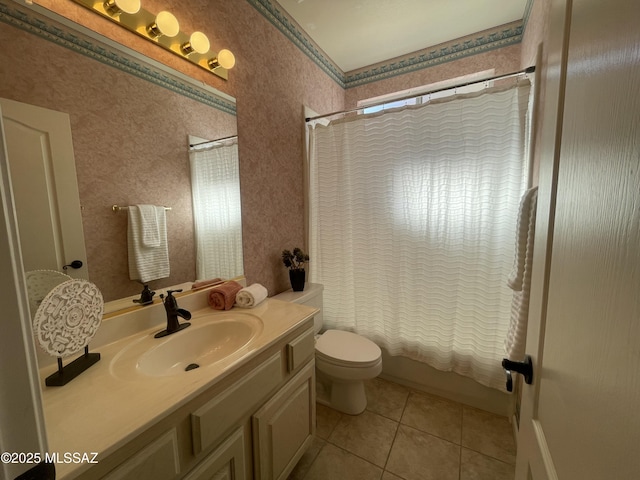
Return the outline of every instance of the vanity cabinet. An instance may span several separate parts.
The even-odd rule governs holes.
[[[311,443],[315,427],[315,369],[312,319],[310,319],[238,368],[217,381],[214,385],[185,404],[170,412],[167,416],[114,452],[101,457],[97,463],[80,475],[80,479],[193,480],[230,479],[237,480],[259,479],[264,480],[285,478]]]
[[[254,452],[254,479],[259,480],[277,480],[286,478],[312,441],[315,428],[315,402],[314,387],[315,383],[314,362],[309,362],[292,380],[260,408],[252,417]]]

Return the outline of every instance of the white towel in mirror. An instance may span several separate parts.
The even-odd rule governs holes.
[[[164,208],[159,208],[153,205],[138,205],[135,207],[139,210],[140,218],[140,224],[142,243],[144,247],[158,247],[160,244],[160,221],[159,217],[161,211],[164,216]]]
[[[128,243],[129,275],[131,280],[135,280],[145,283],[152,280],[168,277],[170,273],[169,262],[166,223],[166,214],[164,206],[142,205],[129,206],[128,213]]]

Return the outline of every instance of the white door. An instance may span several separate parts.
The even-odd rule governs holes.
[[[545,65],[547,94],[542,124],[540,187],[527,353],[534,358],[534,383],[524,386],[516,471],[516,479],[619,480],[640,479],[640,268],[640,28],[640,10],[636,0],[553,0],[549,57]]]
[[[14,205],[9,177],[1,114],[0,116],[0,273],[0,309],[2,313],[0,343],[0,451],[3,455],[0,464],[0,480],[11,480],[30,469],[43,458],[48,449],[44,419],[41,403],[40,380],[38,374],[35,347],[31,328],[24,274],[21,259]],[[26,453],[33,455],[28,459],[33,463],[26,463]],[[44,475],[32,478],[54,478]]]
[[[64,272],[72,277],[88,279],[88,273],[73,149],[70,122],[68,114],[0,98],[2,109],[7,149],[25,271],[46,269],[62,271],[64,266],[75,260],[83,261],[83,267],[76,269],[69,267]]]

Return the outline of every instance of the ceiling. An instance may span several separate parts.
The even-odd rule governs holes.
[[[505,24],[523,19],[529,0],[277,0],[280,7],[297,22],[307,36],[313,40],[343,72],[348,72]]]

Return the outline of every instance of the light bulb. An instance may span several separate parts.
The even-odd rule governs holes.
[[[167,11],[161,11],[156,17],[155,22],[147,27],[147,31],[152,38],[156,38],[161,36],[174,37],[179,33],[179,23],[174,15]]]
[[[112,16],[118,16],[122,13],[133,14],[137,13],[141,7],[141,0],[106,0],[103,4],[104,9]]]
[[[182,51],[186,56],[194,52],[194,51],[200,54],[205,54],[209,51],[210,43],[206,35],[201,32],[197,31],[191,34],[189,42],[187,42],[181,46]]]
[[[232,52],[226,49],[221,49],[218,53],[217,57],[208,61],[210,69],[214,69],[218,67],[222,67],[228,70],[232,68],[235,64],[235,57]]]

